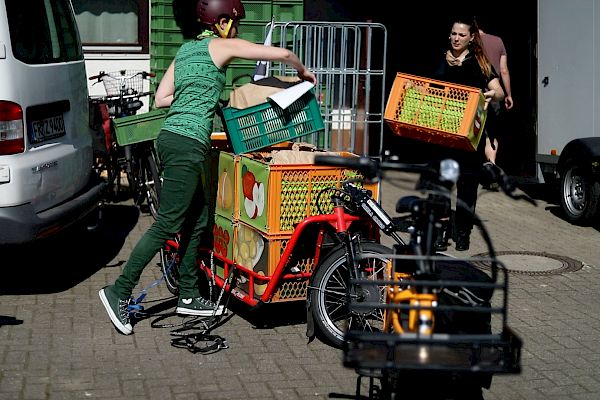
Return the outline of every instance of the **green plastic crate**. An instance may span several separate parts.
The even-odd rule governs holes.
[[[140,142],[156,139],[162,127],[164,119],[166,114],[166,110],[155,110],[146,113],[113,119],[113,124],[116,135],[117,143],[121,146],[128,145]]]
[[[324,130],[324,122],[313,91],[311,90],[284,110],[275,105],[268,102],[244,109],[229,107],[223,108],[223,114],[230,140],[235,154],[239,154],[258,150],[272,145],[318,132]]]
[[[242,24],[249,21],[259,21],[265,23],[270,22],[272,15],[272,6],[271,2],[263,1],[254,1],[248,0],[243,2],[246,16],[241,22]]]

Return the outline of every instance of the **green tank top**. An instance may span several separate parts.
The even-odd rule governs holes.
[[[213,128],[213,121],[218,101],[225,84],[225,74],[226,68],[219,68],[213,63],[208,50],[208,45],[213,38],[209,37],[184,43],[178,51],[175,57],[174,84],[174,97],[163,126],[165,130],[200,141],[208,151],[211,145],[211,135]]]

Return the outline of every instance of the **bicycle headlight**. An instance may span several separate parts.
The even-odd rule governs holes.
[[[440,162],[440,170],[439,172],[441,181],[445,181],[455,183],[458,181],[460,170],[458,162],[452,159],[445,159]]]

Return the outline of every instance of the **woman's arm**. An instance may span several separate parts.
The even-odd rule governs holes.
[[[316,85],[316,78],[312,72],[306,67],[292,51],[282,48],[274,46],[266,46],[254,43],[242,39],[234,38],[229,39],[213,39],[209,45],[209,50],[214,63],[218,66],[222,67],[230,63],[233,59],[238,58],[257,61],[261,60],[268,61],[277,61],[282,62],[292,67],[298,71],[298,75],[301,79],[309,81]]]
[[[170,107],[173,100],[174,88],[174,66],[175,60],[169,66],[166,71],[156,91],[155,96],[155,106],[159,108]]]
[[[500,59],[500,73],[505,90],[506,88],[505,100],[505,104],[507,109],[511,109],[513,107],[513,103],[511,91],[510,75],[507,63],[507,55],[502,55]]]
[[[486,99],[486,103],[489,103],[491,100],[501,102],[504,98],[504,93],[500,84],[498,78],[494,78],[487,84],[487,91],[483,93]]]

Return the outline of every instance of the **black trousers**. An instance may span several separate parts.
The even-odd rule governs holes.
[[[482,166],[485,161],[485,142],[486,134],[482,134],[477,150],[472,152],[435,145],[431,145],[431,151],[429,155],[430,160],[455,159],[459,164],[460,172],[459,179],[456,186],[457,190],[457,201],[456,210],[454,218],[454,236],[461,235],[469,236],[473,226],[473,215],[475,212],[479,185],[481,180],[481,176]]]

